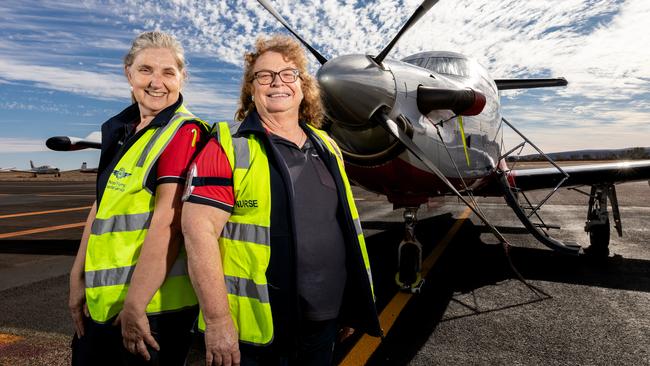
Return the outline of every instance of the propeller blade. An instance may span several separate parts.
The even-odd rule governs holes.
[[[280,14],[276,12],[274,8],[265,0],[256,0],[272,15],[290,32],[312,53],[321,64],[327,63],[327,59],[323,56],[302,38],[297,34]]]
[[[489,222],[485,216],[466,200],[436,166],[435,164],[428,159],[424,153],[412,140],[404,131],[400,129],[395,121],[391,120],[389,116],[383,111],[379,110],[374,116],[379,123],[390,133],[394,136],[416,157],[450,189],[452,193],[458,197],[489,229],[499,241],[507,243],[507,241],[499,231]]]
[[[462,141],[467,164],[468,167],[470,167],[470,161],[468,151],[467,141],[465,135],[463,122],[463,118],[462,116],[458,116],[458,122],[459,124]]]
[[[414,24],[429,10],[440,0],[425,0],[415,11],[405,24],[402,27],[388,45],[381,51],[379,55],[374,58],[375,62],[381,64],[387,55],[391,50],[402,35]]]

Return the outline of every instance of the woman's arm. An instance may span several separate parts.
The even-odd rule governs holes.
[[[164,281],[167,273],[175,261],[179,252],[181,241],[181,197],[183,185],[174,183],[158,184],[155,197],[156,201],[152,219],[142,246],[139,258],[132,276],[123,309],[115,323],[121,323],[124,346],[132,353],[140,353],[146,360],[150,358],[145,343],[158,350],[159,346],[151,334],[146,314],[146,308],[154,294],[160,287]]]
[[[238,335],[230,314],[218,239],[230,215],[228,212],[211,206],[186,202],[183,207],[182,218],[182,226],[188,258],[188,265],[190,276],[202,310],[206,325],[205,333],[206,355],[206,364],[211,365],[213,360],[220,364],[228,365],[233,364],[238,365],[240,361],[240,354],[238,346]]]
[[[96,200],[92,206],[85,223],[80,245],[70,273],[69,292],[69,307],[77,336],[80,337],[84,336],[84,332],[83,319],[84,315],[89,316],[85,300],[85,283],[84,272],[86,252],[88,241],[91,231],[92,224],[96,216],[97,206]]]

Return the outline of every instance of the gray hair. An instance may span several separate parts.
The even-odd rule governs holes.
[[[184,70],[186,65],[183,48],[179,42],[170,34],[160,31],[148,31],[140,34],[135,38],[130,49],[124,58],[124,64],[127,68],[132,65],[136,56],[140,51],[151,48],[162,48],[171,50],[175,57],[179,71],[181,71],[184,76],[185,74]]]

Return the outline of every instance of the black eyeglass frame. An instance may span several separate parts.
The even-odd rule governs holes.
[[[253,78],[251,82],[256,79],[259,85],[268,85],[272,84],[276,77],[279,77],[282,82],[287,83],[294,83],[300,78],[301,78],[300,74],[300,70],[293,68],[286,68],[277,72],[270,70],[260,70],[254,73],[253,74]],[[258,74],[261,73],[270,73],[272,77],[268,83],[264,83],[260,82]],[[280,74],[286,71],[292,71],[294,79],[290,81],[285,80]]]

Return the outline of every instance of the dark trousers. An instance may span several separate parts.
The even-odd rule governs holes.
[[[151,359],[147,363],[142,356],[132,354],[123,346],[120,326],[112,326],[114,319],[104,324],[97,323],[88,318],[84,318],[84,325],[85,335],[79,339],[75,333],[72,342],[72,366],[102,365],[135,366],[141,365],[154,366],[180,366],[184,365],[192,340],[191,331],[198,315],[198,308],[193,308],[161,314],[148,316],[151,333],[160,346],[160,352],[147,346]]]
[[[241,357],[241,366],[331,366],[332,364],[334,343],[337,335],[338,327],[337,320],[318,321],[302,321],[299,332],[298,339],[298,344],[295,350],[288,352],[282,352],[275,349],[272,345],[268,347],[256,347],[248,345],[240,345]]]

